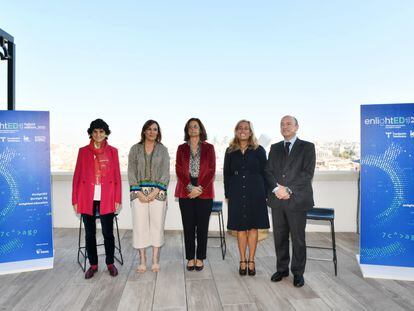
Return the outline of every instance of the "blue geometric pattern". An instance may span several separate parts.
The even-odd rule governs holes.
[[[18,249],[22,248],[23,246],[22,242],[17,238],[15,238],[0,246],[0,256],[3,255],[7,255],[5,254],[11,253]]]
[[[404,247],[402,243],[398,242],[395,242],[390,244],[383,247],[366,248],[362,248],[361,251],[361,256],[362,256],[366,259],[371,259],[384,258],[391,257],[404,253],[406,249]]]
[[[5,182],[0,188],[1,193],[2,195],[5,191],[4,187],[8,187],[10,194],[9,200],[6,205],[1,207],[0,214],[0,224],[4,222],[8,215],[12,213],[20,199],[19,196],[19,190],[18,186],[13,177],[11,170],[11,160],[15,157],[16,153],[13,149],[6,148],[0,155],[0,177],[4,178]]]
[[[394,216],[397,215],[398,209],[404,201],[404,188],[407,183],[404,171],[399,166],[396,160],[402,151],[402,147],[393,143],[392,143],[386,151],[381,155],[366,155],[361,160],[361,164],[381,169],[388,177],[392,181],[394,195],[390,206],[375,217],[377,221],[371,224],[371,226],[380,226],[391,221]]]

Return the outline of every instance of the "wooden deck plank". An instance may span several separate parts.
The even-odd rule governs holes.
[[[254,301],[249,292],[246,285],[242,281],[240,277],[237,272],[236,268],[233,262],[228,260],[224,261],[216,261],[212,270],[214,279],[219,293],[221,302],[223,305],[232,304],[246,304],[253,303]]]
[[[138,281],[140,282],[132,281],[127,281],[126,285],[120,298],[120,302],[117,310],[122,311],[126,310],[145,311],[152,309],[153,301],[153,295],[155,288],[155,276],[152,281]],[[154,275],[151,273],[146,273],[147,276]]]
[[[165,258],[162,262],[162,266],[161,271],[157,273],[157,277],[154,296],[153,310],[169,309],[174,308],[179,309],[183,308],[187,308],[186,303],[186,296],[184,272],[183,264],[182,260],[176,260],[166,261]]]
[[[312,298],[308,299],[289,299],[290,304],[293,306],[296,311],[306,311],[311,310],[326,311],[331,310],[324,302],[322,299],[318,298]]]
[[[305,281],[314,291],[318,293],[319,297],[331,308],[337,310],[367,310],[368,306],[364,306],[359,303],[346,289],[342,287],[338,287],[336,283],[328,276],[324,273],[318,272],[311,272],[306,275]]]
[[[186,289],[188,310],[191,311],[203,311],[222,310],[222,306],[220,300],[214,280],[210,279],[193,279],[187,281]]]

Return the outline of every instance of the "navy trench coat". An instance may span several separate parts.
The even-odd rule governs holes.
[[[259,146],[256,150],[249,148],[243,153],[239,150],[232,151],[226,150],[223,172],[225,192],[225,196],[228,201],[228,219],[227,228],[230,230],[242,231],[252,229],[264,229],[269,228],[269,221],[266,200],[266,189],[264,171],[266,164],[266,153],[263,147]]]

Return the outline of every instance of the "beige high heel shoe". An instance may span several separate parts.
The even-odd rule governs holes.
[[[147,269],[146,264],[146,257],[140,257],[140,263],[137,268],[136,271],[136,272],[141,273],[145,273]]]
[[[159,263],[155,262],[154,261],[151,268],[152,272],[158,272],[160,271],[160,267]]]

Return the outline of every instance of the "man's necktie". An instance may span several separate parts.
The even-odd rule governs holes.
[[[285,153],[286,159],[289,155],[289,149],[291,142],[285,142],[284,150],[285,148]]]

